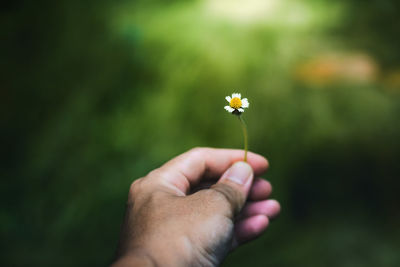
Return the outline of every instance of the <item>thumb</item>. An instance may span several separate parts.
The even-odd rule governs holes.
[[[246,201],[250,188],[251,184],[253,180],[253,171],[252,167],[248,164],[244,162],[236,162],[225,172],[217,183],[210,188],[224,195],[230,205],[232,218],[239,213]]]

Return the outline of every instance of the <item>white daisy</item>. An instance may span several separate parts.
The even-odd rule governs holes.
[[[241,94],[239,93],[233,93],[232,96],[227,96],[224,98],[228,101],[229,105],[224,107],[224,109],[228,111],[230,113],[238,115],[243,112],[244,112],[244,108],[248,108],[249,107],[249,103],[247,98],[245,98],[241,99]]]

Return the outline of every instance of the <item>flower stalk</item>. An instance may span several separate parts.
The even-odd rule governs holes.
[[[244,145],[244,162],[247,162],[248,144],[248,139],[247,126],[242,116],[238,115],[239,120],[243,131]]]

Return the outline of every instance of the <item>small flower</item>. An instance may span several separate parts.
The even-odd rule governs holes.
[[[240,113],[244,112],[244,108],[248,108],[249,107],[249,103],[247,98],[245,98],[241,99],[241,94],[239,93],[234,93],[233,92],[232,97],[228,96],[227,95],[225,99],[228,101],[229,105],[230,106],[225,106],[224,109],[233,114],[240,115]]]

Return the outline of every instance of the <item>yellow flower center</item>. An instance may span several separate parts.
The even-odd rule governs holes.
[[[242,102],[240,98],[236,97],[235,97],[231,99],[230,103],[230,107],[235,108],[233,109],[238,109],[242,106]]]

